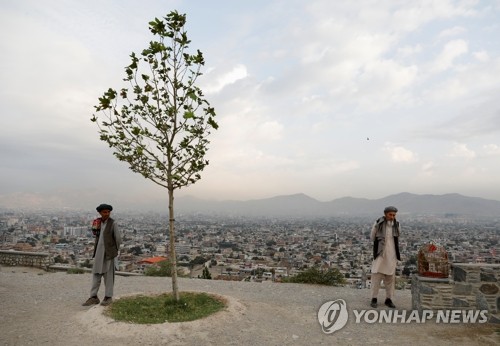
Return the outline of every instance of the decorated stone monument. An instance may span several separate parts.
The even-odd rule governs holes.
[[[449,270],[450,266],[448,258],[448,254],[444,247],[433,242],[429,242],[421,247],[418,253],[418,272],[420,276],[428,277],[441,278],[448,278],[449,274]]]

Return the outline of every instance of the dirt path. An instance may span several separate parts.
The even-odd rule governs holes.
[[[91,280],[90,274],[71,275],[64,273],[48,273],[28,268],[0,267],[0,345],[167,345],[330,345],[334,344],[351,345],[383,344],[388,345],[498,345],[500,341],[500,326],[488,324],[465,325],[421,324],[356,324],[352,315],[344,328],[329,335],[323,333],[317,319],[318,309],[324,302],[337,299],[345,299],[349,309],[368,309],[369,291],[344,288],[294,284],[253,283],[190,279],[181,279],[179,283],[182,291],[206,291],[224,296],[229,302],[227,309],[203,320],[183,323],[155,325],[134,325],[114,321],[104,316],[102,306],[82,307],[81,303],[87,298]],[[116,297],[138,293],[157,293],[170,291],[170,279],[149,277],[117,277],[115,287]],[[411,296],[409,291],[397,291],[395,301],[399,309],[410,309]]]

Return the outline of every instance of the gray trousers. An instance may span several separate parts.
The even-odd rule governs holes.
[[[378,273],[372,273],[371,279],[372,285],[372,298],[377,298],[378,293],[380,288],[380,284],[382,280],[384,283],[385,288],[386,292],[386,298],[392,299],[394,295],[395,283],[395,275],[389,275]]]
[[[104,276],[105,294],[106,297],[113,297],[114,282],[115,270],[114,265],[111,265],[109,270],[105,273],[99,274],[93,274],[92,287],[90,293],[90,297],[97,296],[101,283],[102,276],[103,278]]]

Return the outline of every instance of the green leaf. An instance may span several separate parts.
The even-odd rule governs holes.
[[[208,118],[207,122],[210,126],[216,130],[217,130],[219,126],[218,125],[213,119],[211,116],[210,118]]]
[[[195,115],[194,112],[190,111],[186,111],[183,116],[184,118],[185,119],[189,119],[194,118]]]

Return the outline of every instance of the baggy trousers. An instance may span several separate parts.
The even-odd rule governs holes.
[[[114,282],[115,270],[114,265],[111,265],[109,270],[105,273],[93,273],[92,287],[90,293],[90,297],[97,296],[100,286],[102,277],[104,277],[105,293],[105,297],[113,297]]]
[[[372,298],[377,298],[380,287],[380,284],[382,280],[384,283],[385,288],[386,292],[386,298],[392,299],[394,295],[395,285],[395,275],[388,275],[380,273],[372,273],[371,277],[372,287]]]

